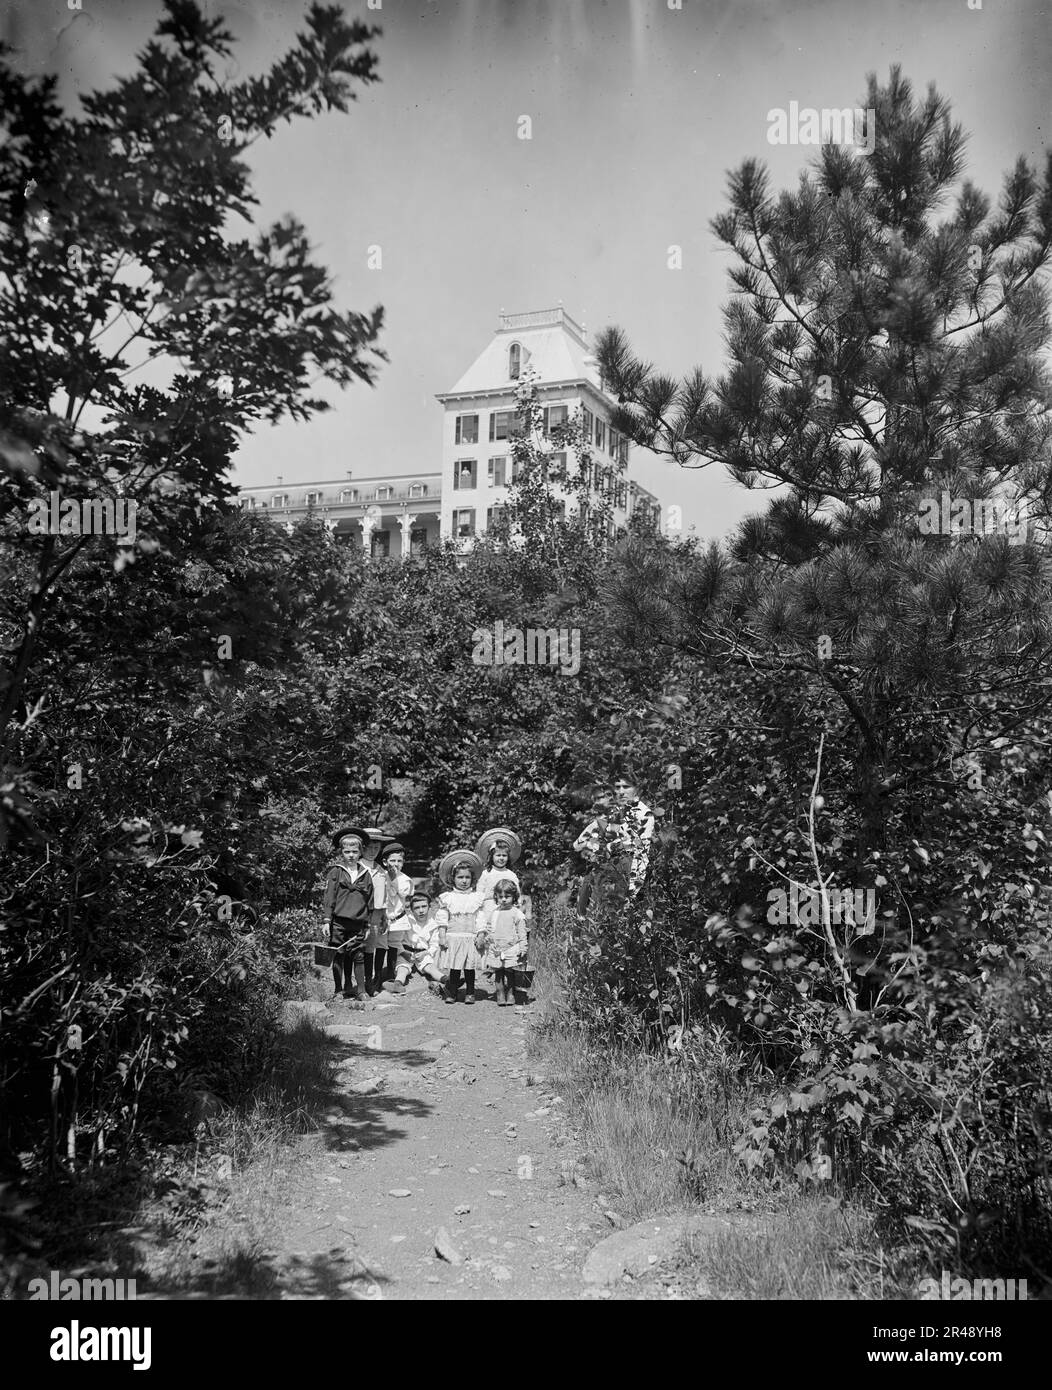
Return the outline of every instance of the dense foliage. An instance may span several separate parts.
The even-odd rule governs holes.
[[[300,44],[269,76],[225,88],[213,75],[230,42],[194,5],[175,0],[138,73],[91,100],[80,121],[59,115],[50,85],[30,86],[0,65],[8,139],[0,151],[0,227],[5,241],[0,386],[0,512],[3,567],[0,999],[4,1158],[81,1165],[121,1156],[173,1087],[204,1086],[232,1100],[266,1067],[274,1006],[310,938],[329,832],[345,818],[385,824],[428,860],[500,821],[517,827],[541,914],[581,868],[568,849],[615,769],[628,766],[658,819],[648,888],[625,908],[598,905],[565,941],[573,1023],[601,1041],[634,1041],[676,1066],[703,1066],[714,1033],[730,1035],[766,1100],[739,1142],[742,1163],[764,1178],[856,1187],[938,1247],[1047,1254],[1052,1213],[1049,1185],[1049,600],[1045,267],[1050,196],[1023,165],[1009,177],[999,212],[967,184],[946,223],[935,209],[961,171],[961,139],[939,97],[917,107],[900,76],[870,94],[880,135],[868,163],[830,147],[796,193],[774,198],[754,163],[731,179],[732,210],[715,227],[738,255],[727,375],[675,384],[635,359],[616,330],[603,336],[603,370],[623,402],[618,427],[682,462],[720,461],[744,484],[777,482],[783,493],[728,545],[708,548],[634,528],[609,549],[609,492],[584,518],[559,506],[550,484],[596,479],[578,421],[543,435],[534,382],[523,381],[509,522],[461,556],[448,546],[401,563],[365,560],[312,519],[290,529],[230,508],[227,469],[239,430],[311,410],[307,379],[373,380],[381,316],[340,313],[292,222],[237,243],[228,226],[252,207],[244,149],[281,119],[348,104],[351,82],[373,80],[372,31],[316,6]],[[25,524],[28,504],[55,486],[73,498],[124,494],[140,504],[134,546],[111,536],[33,535]],[[942,491],[1027,499],[1029,535],[918,535],[918,500]],[[497,625],[577,634],[581,665],[486,663],[477,638]],[[132,341],[146,352],[148,385],[130,386]],[[837,912],[842,889],[862,896],[863,912]]]

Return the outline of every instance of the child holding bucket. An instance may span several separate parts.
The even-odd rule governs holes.
[[[357,827],[346,827],[333,835],[333,844],[338,856],[326,875],[322,912],[330,943],[335,951],[332,962],[335,994],[351,1000],[353,1008],[363,1008],[366,1000],[365,947],[369,933],[373,899],[372,876],[360,860],[368,839],[366,833]],[[352,968],[354,977],[353,988],[351,984]]]

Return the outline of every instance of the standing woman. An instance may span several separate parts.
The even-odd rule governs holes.
[[[601,812],[585,828],[573,844],[573,849],[583,854],[593,866],[591,873],[581,881],[577,907],[579,914],[587,913],[594,887],[599,887],[601,906],[617,906],[636,895],[645,881],[649,865],[650,843],[654,828],[654,817],[650,808],[639,798],[634,781],[630,776],[622,773],[615,777],[612,789],[612,807],[605,813]]]
[[[439,896],[439,903],[450,914],[446,931],[447,947],[444,962],[449,971],[447,1003],[457,1002],[462,972],[466,989],[464,1004],[475,1004],[475,973],[484,968],[484,962],[476,946],[484,897],[476,887],[482,868],[480,859],[471,851],[454,851],[443,858],[439,867],[439,878],[448,889]]]
[[[363,1008],[366,1000],[365,947],[369,932],[372,903],[372,876],[361,861],[362,851],[369,841],[366,833],[357,827],[346,827],[333,835],[333,844],[338,857],[327,873],[322,910],[331,945],[336,948],[332,963],[335,993],[353,1001],[352,1007]],[[354,976],[353,988],[351,982],[352,967]]]

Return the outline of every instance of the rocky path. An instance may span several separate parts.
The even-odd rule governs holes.
[[[363,1013],[339,1005],[307,1005],[339,1051],[337,1094],[322,1131],[302,1143],[275,1264],[284,1298],[572,1299],[587,1295],[580,1272],[588,1252],[612,1230],[584,1179],[576,1173],[557,1120],[561,1099],[547,1091],[542,1077],[531,1075],[525,1047],[528,1015],[482,998],[475,1006],[445,1004],[415,982],[404,996],[381,996]]]

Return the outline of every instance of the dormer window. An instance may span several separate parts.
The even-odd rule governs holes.
[[[272,503],[273,507],[278,508],[289,506],[289,495],[285,493],[278,493],[273,496]]]
[[[426,494],[426,485],[421,483],[415,483],[410,486],[409,492],[410,498],[423,498]]]
[[[522,349],[520,343],[512,343],[509,348],[509,367],[508,374],[510,379],[514,380],[518,380],[521,374],[522,360]]]
[[[379,501],[390,500],[393,494],[393,488],[390,486],[381,486],[376,489],[375,499]]]
[[[340,492],[339,497],[340,504],[347,504],[358,500],[358,489],[345,489]]]
[[[308,491],[305,495],[305,503],[308,508],[316,506],[320,504],[322,499],[322,493],[319,491]]]

